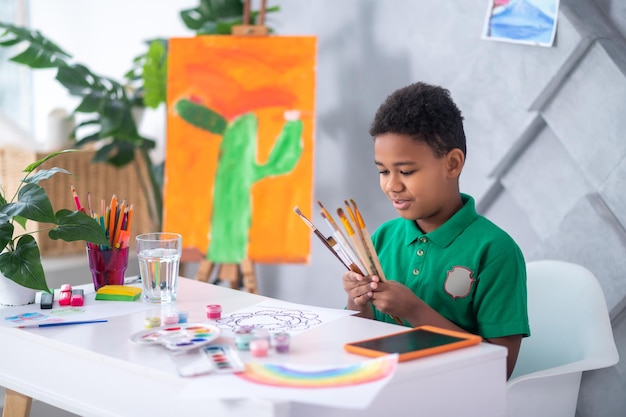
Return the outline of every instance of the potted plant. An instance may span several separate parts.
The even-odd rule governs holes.
[[[54,240],[74,241],[83,240],[108,246],[109,241],[99,223],[83,211],[77,210],[61,209],[55,212],[44,188],[39,185],[40,181],[50,178],[58,173],[70,174],[67,170],[57,167],[46,169],[38,169],[43,163],[60,154],[68,152],[81,152],[77,150],[66,150],[52,153],[24,168],[25,175],[13,196],[7,196],[0,188],[0,285],[11,281],[20,287],[30,289],[27,293],[32,299],[15,301],[0,298],[0,304],[10,305],[25,304],[34,301],[35,290],[51,292],[45,277],[38,245],[33,234],[47,231],[49,237]],[[28,219],[39,223],[42,227],[29,232],[25,227]],[[8,290],[0,290],[0,297],[5,296]]]

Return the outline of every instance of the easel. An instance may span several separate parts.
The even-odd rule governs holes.
[[[268,35],[268,30],[264,23],[265,16],[266,10],[266,0],[262,0],[261,2],[258,19],[258,25],[250,25],[250,0],[245,0],[243,14],[242,25],[237,25],[232,27],[232,34],[238,36],[259,35],[263,36]]]
[[[239,264],[215,264],[212,262],[204,259],[200,262],[195,279],[208,283],[211,276],[216,265],[218,266],[216,281],[228,281],[232,289],[239,289],[243,288],[248,292],[256,294],[258,291],[253,261],[245,259]]]
[[[239,264],[216,264],[202,257],[199,264],[195,279],[204,282],[209,282],[216,266],[218,267],[215,282],[225,281],[229,282],[232,289],[239,289],[243,288],[250,293],[258,293],[254,264],[250,259],[245,259]],[[243,14],[242,25],[232,26],[232,34],[238,36],[264,36],[268,34],[268,30],[264,23],[266,8],[266,0],[262,0],[258,20],[259,25],[250,25],[250,0],[245,0]],[[197,259],[197,254],[193,255],[189,252],[186,257],[184,252],[183,257],[183,262]]]

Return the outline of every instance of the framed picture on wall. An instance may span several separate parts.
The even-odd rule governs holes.
[[[488,6],[482,34],[483,39],[517,43],[547,47],[551,47],[554,41],[558,18],[559,0],[488,0]]]

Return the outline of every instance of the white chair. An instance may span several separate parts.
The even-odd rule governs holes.
[[[615,344],[604,294],[595,276],[588,269],[576,264],[553,260],[527,262],[528,309],[531,336],[523,339],[515,370],[508,382],[507,395],[507,408],[511,417],[571,417],[575,415],[582,371],[608,367],[618,363],[619,357]]]

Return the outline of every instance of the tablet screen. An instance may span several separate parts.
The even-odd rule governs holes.
[[[344,348],[350,352],[375,357],[390,354],[399,354],[399,361],[408,360],[448,351],[480,343],[482,339],[480,336],[462,332],[448,330],[432,326],[425,325],[408,330],[380,337],[344,344]]]
[[[399,353],[412,352],[440,346],[465,340],[465,339],[444,334],[437,333],[422,329],[396,334],[386,337],[353,343],[350,345],[359,346],[371,350],[388,353]]]

